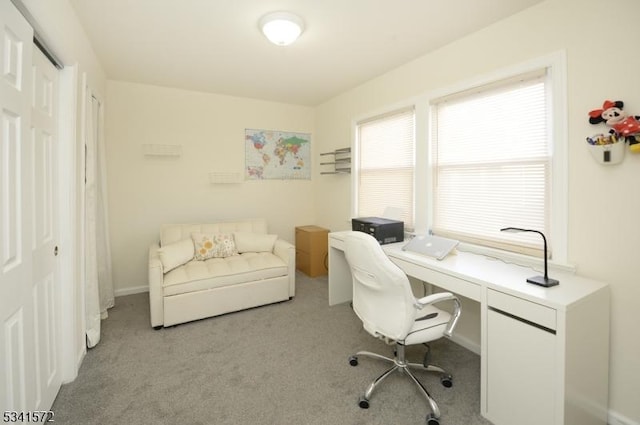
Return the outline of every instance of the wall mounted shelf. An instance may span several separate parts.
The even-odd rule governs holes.
[[[320,175],[321,174],[349,174],[351,171],[351,147],[345,148],[337,149],[331,152],[321,153],[320,156],[333,156],[333,161],[327,162],[320,162],[320,166],[333,166],[332,168],[325,171],[321,171]]]

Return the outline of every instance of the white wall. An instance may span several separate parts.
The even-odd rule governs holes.
[[[640,338],[638,332],[640,321],[640,263],[636,249],[640,236],[640,227],[635,224],[640,205],[638,186],[640,171],[640,154],[628,154],[621,165],[607,167],[596,164],[586,149],[585,137],[607,129],[589,125],[587,112],[601,106],[605,99],[625,101],[625,108],[631,115],[640,115],[640,93],[637,89],[640,61],[638,53],[640,4],[637,0],[550,0],[413,61],[319,106],[316,110],[316,138],[322,151],[332,149],[351,139],[351,122],[355,118],[411,97],[442,88],[561,50],[566,50],[568,66],[569,207],[568,260],[577,266],[578,274],[609,282],[612,290],[610,385],[610,409],[620,417],[640,422]],[[350,216],[350,181],[340,176],[318,179],[316,198],[316,213],[319,224],[336,230],[347,229]]]
[[[147,258],[149,245],[158,240],[160,224],[168,223],[214,222],[220,220],[263,217],[268,220],[269,231],[293,243],[295,226],[315,223],[312,180],[276,180],[248,181],[238,184],[210,184],[208,175],[211,171],[243,173],[245,157],[244,132],[246,128],[279,130],[312,133],[312,156],[316,156],[313,128],[314,108],[123,82],[108,81],[106,106],[106,132],[110,227],[114,283],[117,295],[147,289]],[[147,157],[143,155],[143,144],[181,145],[181,157]]]

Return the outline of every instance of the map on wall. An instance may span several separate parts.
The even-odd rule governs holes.
[[[245,136],[245,175],[247,180],[278,179],[311,179],[310,134],[267,130],[245,129]]]

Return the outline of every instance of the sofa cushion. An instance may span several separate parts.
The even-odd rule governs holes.
[[[234,238],[238,252],[242,253],[247,252],[272,252],[276,240],[278,236],[277,235],[263,234],[244,232],[234,232]]]
[[[163,272],[166,273],[186,263],[194,258],[194,242],[189,238],[162,247],[158,250],[158,254],[163,266]]]
[[[287,265],[282,259],[271,253],[262,252],[260,253],[246,253],[225,258],[214,258],[203,261],[192,261],[165,274],[163,288],[164,296],[175,295],[253,281],[283,276],[287,276],[288,270]]]
[[[195,249],[195,260],[206,260],[212,258],[224,258],[238,254],[233,236],[232,234],[223,233],[213,234],[208,234],[193,232],[192,237]]]

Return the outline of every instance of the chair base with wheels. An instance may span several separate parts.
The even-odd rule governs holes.
[[[421,382],[415,376],[411,369],[439,373],[442,385],[448,388],[452,387],[453,381],[452,376],[439,366],[428,364],[427,358],[429,353],[425,354],[425,360],[424,364],[418,363],[407,362],[405,355],[405,345],[396,342],[395,349],[395,357],[391,358],[375,353],[367,351],[359,351],[348,359],[351,366],[357,366],[359,357],[367,357],[392,363],[393,365],[373,381],[366,390],[363,396],[361,396],[358,403],[359,407],[365,409],[369,408],[369,402],[373,393],[378,386],[383,381],[395,371],[402,373],[408,377],[415,384],[426,399],[430,407],[431,411],[426,418],[427,425],[439,425],[440,411],[435,401]]]

